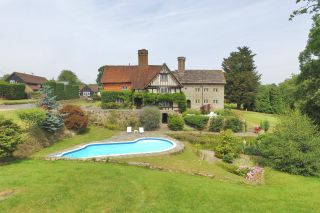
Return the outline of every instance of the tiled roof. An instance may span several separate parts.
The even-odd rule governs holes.
[[[133,89],[144,89],[147,84],[159,73],[163,65],[149,65],[149,66],[145,68],[141,68],[138,66],[112,66],[106,65],[108,66],[104,66],[103,71],[102,80],[101,78],[101,83],[131,83]]]
[[[13,73],[15,74],[22,80],[26,83],[29,84],[41,84],[47,81],[47,79],[43,77],[27,74],[23,73],[15,72]]]
[[[79,87],[79,89],[80,91],[84,89],[86,87],[90,88],[92,91],[93,92],[99,92],[99,86],[95,84],[91,84],[87,85],[85,84],[81,84]]]
[[[173,72],[173,73],[181,83],[182,84],[225,84],[226,82],[224,74],[225,73],[221,70],[186,70],[183,72],[179,72],[177,71]]]
[[[88,85],[93,92],[99,92],[99,87],[100,86],[96,85],[91,84],[93,85]]]

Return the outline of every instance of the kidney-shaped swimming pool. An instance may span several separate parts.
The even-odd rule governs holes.
[[[52,157],[75,158],[73,159],[82,158],[87,158],[104,157],[113,156],[132,155],[139,154],[156,153],[168,151],[176,147],[175,143],[169,140],[161,138],[142,138],[134,141],[124,142],[95,143],[85,145],[77,149],[57,154]]]

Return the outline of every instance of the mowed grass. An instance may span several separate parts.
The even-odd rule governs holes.
[[[0,105],[13,105],[24,104],[35,103],[39,100],[33,99],[24,99],[14,100],[0,99]]]
[[[269,114],[257,112],[247,111],[237,110],[233,110],[236,114],[243,118],[247,122],[248,128],[253,128],[257,126],[259,126],[261,121],[268,120],[270,124],[271,129],[272,128],[280,121],[281,117],[282,116],[271,114]]]
[[[194,176],[185,174],[164,172],[129,166],[104,163],[64,161],[52,161],[26,160],[7,165],[1,166],[0,191],[12,189],[14,193],[9,197],[1,201],[0,212],[291,212],[319,212],[320,206],[320,179],[294,176],[267,169],[265,177],[266,184],[262,186],[254,186],[230,183],[204,177]]]

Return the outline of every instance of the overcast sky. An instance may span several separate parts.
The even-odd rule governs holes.
[[[137,63],[137,50],[144,48],[149,49],[149,64],[167,64],[171,70],[177,69],[177,56],[186,56],[186,69],[221,69],[222,60],[239,46],[249,46],[256,55],[255,59],[258,70],[262,75],[262,83],[278,83],[289,77],[293,73],[299,73],[298,54],[305,46],[311,23],[309,16],[300,16],[292,21],[288,21],[290,13],[298,7],[293,0],[172,0],[43,0],[0,0],[0,75],[14,71],[32,73],[50,78],[56,78],[61,70],[68,69],[76,73],[81,80],[86,83],[95,83],[98,68],[103,65],[124,65]]]

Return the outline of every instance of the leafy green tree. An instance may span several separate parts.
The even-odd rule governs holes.
[[[296,84],[297,80],[297,75],[292,75],[291,78],[287,79],[283,82],[279,84],[280,93],[281,93],[283,100],[283,101],[285,108],[291,109],[295,109],[297,108],[299,104],[297,100],[296,95],[298,92],[298,88]]]
[[[81,84],[81,81],[80,81],[75,73],[69,70],[63,70],[58,77],[58,81],[67,82],[71,85],[77,85]]]
[[[252,109],[257,92],[258,87],[260,83],[259,82],[261,77],[256,70],[256,67],[254,63],[254,58],[255,54],[253,54],[249,47],[238,47],[238,51],[231,53],[229,57],[223,60],[222,66],[226,74],[226,80],[227,82],[225,91],[226,95],[226,99],[230,102],[236,103],[239,110],[243,104],[247,109]]]
[[[0,81],[6,81],[7,79],[10,75],[8,74],[4,74],[1,78],[0,76]]]
[[[318,0],[296,0],[296,4],[303,3],[303,6],[302,6],[298,9],[293,12],[290,16],[290,20],[292,20],[296,15],[307,14],[307,13],[311,14],[318,13],[320,10],[320,1]]]
[[[101,67],[98,69],[98,73],[97,78],[96,80],[97,84],[101,86],[101,80],[103,72],[103,68],[105,67]]]
[[[314,176],[319,175],[320,167],[320,136],[317,132],[315,126],[309,118],[297,111],[289,114],[281,119],[281,121],[275,128],[273,133],[268,133],[259,138],[260,142],[258,146],[258,149],[262,157],[265,164],[281,171],[307,176]]]
[[[257,96],[255,100],[254,109],[255,111],[267,113],[271,113],[278,114],[283,113],[285,109],[285,105],[283,99],[282,94],[279,87],[277,85],[273,84],[271,85],[262,85],[259,87]]]
[[[301,101],[301,106],[302,112],[306,113],[309,117],[313,119],[320,126],[320,14],[314,16],[313,19],[314,22],[309,34],[309,38],[305,50],[299,55],[300,67],[301,73],[298,75],[297,80],[298,88],[297,92],[297,96]]]

